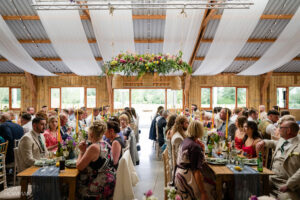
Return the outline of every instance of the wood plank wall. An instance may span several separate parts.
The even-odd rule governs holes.
[[[260,103],[261,76],[241,76],[222,74],[224,75],[210,76],[194,76],[191,78],[190,95],[190,103],[200,104],[201,87],[229,86],[242,87],[248,87],[248,107],[253,107],[257,108]],[[108,97],[105,77],[83,77],[72,75],[60,75],[56,77],[37,77],[37,108],[41,108],[41,106],[46,105],[50,106],[50,87],[76,87],[80,86],[87,87],[95,87],[97,94],[97,106],[101,106],[103,104],[108,104]],[[26,79],[24,75],[6,75],[2,74],[0,77],[0,87],[21,87],[22,93],[22,108],[23,110],[32,105],[32,95]],[[276,104],[276,87],[300,86],[300,75],[296,74],[280,75],[276,74],[271,77],[268,97],[269,107]],[[135,81],[140,82],[135,79],[127,78],[124,80],[127,86],[136,86],[139,84],[134,84]],[[156,87],[164,87],[169,78],[168,76],[166,80],[161,77],[154,79],[163,83],[159,84],[157,83]],[[300,119],[300,109],[296,110],[291,110],[291,113]]]

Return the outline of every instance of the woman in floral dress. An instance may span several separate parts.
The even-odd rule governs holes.
[[[46,143],[46,148],[47,146],[48,151],[53,151],[54,153],[57,149],[58,144],[57,140],[58,130],[57,131],[58,125],[58,120],[56,116],[51,116],[48,120],[49,125],[49,129],[47,129],[45,130],[43,135],[44,135]]]
[[[101,140],[102,136],[106,132],[107,128],[106,123],[102,121],[94,121],[89,128],[89,132],[88,137],[92,144],[88,146],[85,141],[79,144],[80,153],[78,157],[76,165],[78,170],[80,170],[79,178],[77,188],[79,195],[79,199],[102,199],[100,200],[112,199],[115,185],[116,178],[111,156],[111,148],[109,144]]]

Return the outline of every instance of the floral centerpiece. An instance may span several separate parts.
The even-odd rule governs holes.
[[[62,143],[58,142],[58,146],[56,154],[57,157],[59,157],[63,156],[67,159],[71,159],[75,158],[75,149],[77,144],[76,139],[70,136],[68,136]]]
[[[212,145],[217,144],[218,144],[220,139],[220,135],[219,134],[221,133],[217,132],[217,130],[215,129],[213,129],[207,132],[208,133],[208,137]]]
[[[156,72],[163,75],[166,74],[178,71],[184,71],[182,72],[192,73],[192,67],[188,64],[182,60],[182,53],[180,50],[179,55],[173,56],[166,54],[160,54],[162,53],[156,55],[152,54],[144,54],[124,53],[120,54],[112,59],[111,61],[105,63],[104,67],[106,68],[106,73],[109,75],[113,74],[117,72],[121,72],[128,76],[132,75],[136,75],[139,77],[143,76],[146,73],[150,73],[154,74]]]
[[[178,195],[176,190],[175,187],[173,187],[169,186],[165,188],[165,192],[166,190],[168,200],[181,200],[181,197]]]
[[[148,190],[144,195],[143,200],[158,200],[153,194],[152,190]]]

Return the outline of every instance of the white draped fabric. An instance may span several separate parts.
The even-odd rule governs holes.
[[[134,53],[135,51],[134,38],[133,25],[132,14],[132,10],[117,10],[113,11],[113,14],[110,14],[108,10],[90,10],[90,14],[91,20],[96,38],[102,57],[105,62],[111,60],[112,58],[120,53],[128,51]]]
[[[53,76],[55,75],[51,73],[42,67],[35,61],[32,58],[26,51],[18,41],[4,20],[2,16],[0,18],[0,54],[13,64],[22,69],[25,71],[38,76]]]
[[[199,31],[204,13],[204,10],[198,10],[188,9],[184,11],[186,13],[181,13],[182,9],[167,9],[166,16],[163,49],[163,53],[167,54],[168,53],[172,55],[176,55],[181,50],[183,53],[183,61],[189,62],[191,56],[194,48]]]
[[[276,69],[280,67],[290,61],[300,53],[300,7],[296,12],[293,17],[277,39],[264,54],[260,59],[247,69],[237,75],[259,75]]]
[[[75,10],[37,10],[38,14],[45,29],[51,41],[54,48],[62,60],[71,71],[78,75],[85,76],[95,76],[100,75],[102,71],[96,61],[87,40],[85,32],[80,18],[79,11]]]
[[[254,5],[250,6],[250,9],[225,9],[223,13],[217,30],[214,39],[206,56],[204,60],[198,68],[194,73],[194,75],[215,75],[225,70],[234,60],[238,55],[240,51],[246,43],[257,24],[267,4],[268,0],[254,0]]]

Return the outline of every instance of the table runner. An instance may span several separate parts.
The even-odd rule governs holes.
[[[55,200],[59,200],[61,199],[59,185],[59,176],[58,178],[59,172],[59,168],[58,168],[54,166],[50,166],[46,167],[43,167],[37,170],[32,176],[32,187],[33,199],[36,200],[40,199]]]
[[[250,167],[245,165],[242,171],[238,171],[234,169],[235,165],[229,164],[225,165],[234,173],[234,183],[235,187],[234,192],[234,199],[239,200],[248,200],[251,195],[255,195],[259,196],[260,194],[260,190],[259,173]]]

